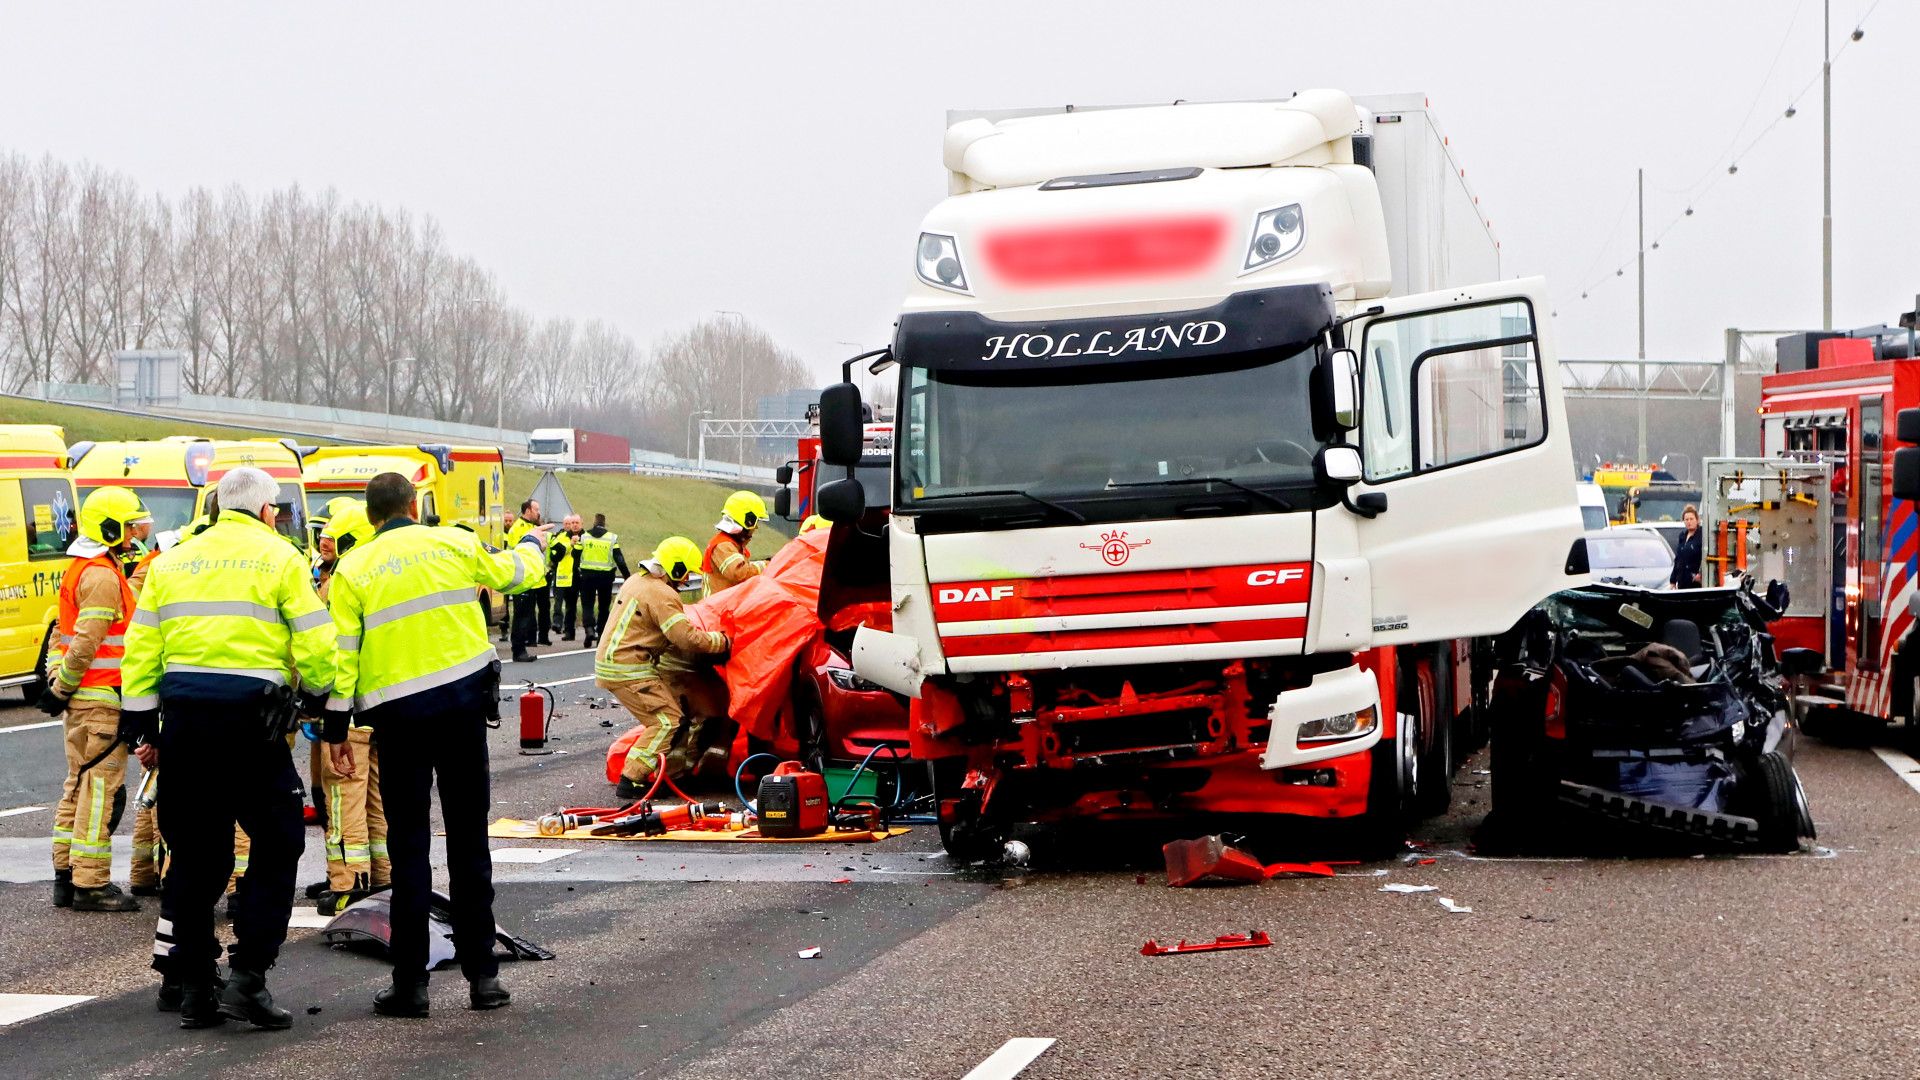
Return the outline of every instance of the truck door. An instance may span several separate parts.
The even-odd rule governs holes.
[[[1360,554],[1370,563],[1374,646],[1497,634],[1510,628],[1529,608],[1557,590],[1586,581],[1567,574],[1569,555],[1582,530],[1570,446],[1554,355],[1539,316],[1542,281],[1530,279],[1389,299],[1357,328],[1363,378],[1360,444],[1365,469],[1353,495],[1377,491],[1388,498],[1385,511],[1355,522]]]

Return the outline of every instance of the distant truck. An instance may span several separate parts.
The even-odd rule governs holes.
[[[537,428],[530,431],[528,443],[529,460],[535,463],[568,465],[577,464],[630,464],[631,448],[629,441],[621,436],[575,428]]]

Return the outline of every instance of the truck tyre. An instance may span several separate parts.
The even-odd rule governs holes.
[[[1816,838],[1815,828],[1803,787],[1787,759],[1776,751],[1761,755],[1742,779],[1753,788],[1747,801],[1754,817],[1759,823],[1759,841],[1765,850],[1778,853],[1792,853],[1810,845]]]
[[[1449,685],[1430,654],[1414,661],[1410,668],[1402,665],[1395,679],[1401,714],[1415,716],[1414,746],[1418,755],[1411,786],[1411,809],[1417,818],[1440,816],[1450,808],[1451,798],[1453,724],[1445,702],[1450,701]]]
[[[1417,754],[1413,752],[1413,733],[1405,723],[1396,723],[1396,737],[1381,740],[1369,751],[1370,769],[1366,811],[1356,820],[1357,842],[1363,857],[1387,858],[1403,851],[1412,817],[1410,804],[1418,767]]]
[[[942,818],[938,826],[942,846],[950,858],[961,863],[980,863],[1000,858],[1010,833],[1010,823],[989,819],[981,813],[977,794],[960,790],[966,773],[966,758],[956,757],[933,762],[933,780],[936,811]],[[958,798],[951,820],[940,809],[947,798]]]

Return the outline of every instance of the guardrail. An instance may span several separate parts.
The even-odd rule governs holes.
[[[21,393],[0,395],[25,400],[42,400],[143,418],[171,417],[179,413],[210,413],[227,419],[189,418],[198,425],[236,429],[276,431],[305,442],[321,436],[331,443],[358,445],[428,441],[500,446],[509,465],[584,471],[622,470],[640,474],[771,484],[776,470],[763,466],[746,466],[724,461],[689,459],[657,451],[633,450],[627,465],[586,463],[565,465],[531,461],[526,455],[527,435],[525,431],[347,409],[182,392],[175,401],[132,408],[115,406],[112,388],[88,384],[28,383]],[[286,421],[332,429],[343,426],[391,433],[385,437],[350,436],[331,429],[324,435],[279,427],[273,421]]]

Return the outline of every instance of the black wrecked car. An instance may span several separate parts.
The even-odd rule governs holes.
[[[1785,587],[1776,583],[1761,597],[1748,586],[1666,592],[1600,585],[1556,593],[1495,644],[1498,669],[1492,694],[1492,845],[1533,846],[1597,818],[1659,833],[1682,834],[1719,845],[1788,853],[1808,845],[1816,836],[1806,797],[1791,764],[1795,727],[1791,714],[1791,676],[1818,659],[1799,649],[1777,658],[1768,625],[1786,605]]]

